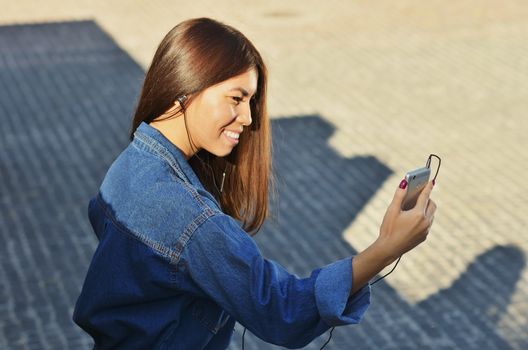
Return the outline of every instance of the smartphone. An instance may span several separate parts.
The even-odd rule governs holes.
[[[408,172],[405,177],[408,184],[407,187],[407,192],[402,204],[401,210],[409,210],[413,208],[416,204],[418,198],[421,192],[426,185],[428,183],[431,171],[429,167],[423,167]]]

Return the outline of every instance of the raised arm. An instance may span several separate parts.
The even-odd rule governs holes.
[[[380,234],[376,241],[366,249],[353,258],[352,263],[352,269],[353,270],[351,296],[356,292],[378,273],[384,268],[392,263],[401,255],[414,248],[425,240],[433,222],[436,209],[436,204],[430,199],[433,183],[429,182],[420,195],[416,205],[413,209],[406,211],[401,211],[401,205],[406,193],[406,183],[404,179],[396,191],[392,201],[387,210],[380,228]]]

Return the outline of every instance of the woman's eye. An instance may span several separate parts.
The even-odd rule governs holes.
[[[232,99],[236,102],[238,103],[242,101],[242,98],[241,97],[233,96],[232,95]]]

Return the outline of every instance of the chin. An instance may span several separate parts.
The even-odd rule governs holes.
[[[213,142],[212,141],[208,148],[207,146],[203,147],[210,153],[218,157],[224,157],[232,153],[234,149],[238,144],[229,144],[231,143],[225,141],[222,136],[220,140],[217,140],[220,142]]]
[[[225,149],[215,149],[209,150],[209,154],[210,153],[218,157],[223,157],[229,155],[232,151],[233,150],[232,148],[228,149],[224,148]]]

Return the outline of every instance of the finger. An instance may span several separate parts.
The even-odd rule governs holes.
[[[434,215],[437,208],[437,206],[435,202],[431,199],[428,200],[427,206],[425,210],[425,216],[430,220]]]
[[[434,215],[431,219],[431,220],[428,221],[429,223],[426,230],[426,235],[428,235],[429,234],[434,220]]]
[[[432,181],[429,181],[420,194],[417,200],[416,207],[423,209],[425,213],[425,211],[433,186]]]
[[[396,190],[392,201],[390,207],[394,210],[398,209],[398,212],[401,208],[402,203],[405,197],[407,190],[407,180],[403,179]]]

